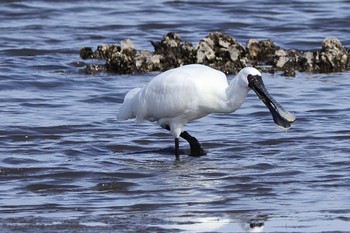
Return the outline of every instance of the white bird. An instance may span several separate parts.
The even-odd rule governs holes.
[[[120,109],[117,118],[121,120],[136,118],[136,123],[140,123],[146,120],[153,122],[156,120],[161,127],[170,131],[175,139],[175,154],[177,161],[179,158],[179,136],[188,141],[191,149],[191,156],[201,156],[206,153],[196,138],[191,136],[188,132],[182,130],[183,126],[189,122],[203,117],[211,113],[231,113],[237,110],[241,106],[250,90],[253,89],[270,111],[276,124],[283,128],[288,129],[295,120],[295,116],[291,113],[283,109],[268,93],[263,83],[261,73],[256,69],[251,67],[247,67],[243,69],[228,83],[226,75],[222,72],[206,66],[197,64],[183,66],[166,71],[158,75],[142,88],[135,88],[128,92]]]

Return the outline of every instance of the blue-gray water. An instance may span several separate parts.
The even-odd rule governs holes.
[[[87,46],[95,47],[102,43],[117,43],[122,39],[131,38],[137,48],[152,49],[149,40],[158,40],[169,31],[177,31],[185,41],[196,42],[212,31],[225,32],[244,44],[248,38],[271,39],[283,48],[318,49],[326,36],[337,36],[346,47],[350,47],[350,3],[346,1],[234,1],[134,1],[0,1],[0,232],[237,232],[253,230],[268,232],[295,232],[350,231],[350,119],[350,73],[318,74],[298,73],[294,79],[264,73],[265,83],[271,94],[287,109],[295,113],[298,119],[287,133],[275,126],[268,111],[254,94],[250,94],[241,109],[231,115],[211,115],[188,125],[186,129],[199,139],[208,152],[206,157],[194,158],[182,155],[181,162],[175,162],[173,154],[173,139],[169,133],[150,123],[137,126],[132,122],[118,122],[115,117],[126,91],[143,84],[157,74],[119,75],[102,73],[91,76],[83,72],[84,64],[79,57],[79,48]],[[188,145],[181,140],[181,151],[188,152]]]

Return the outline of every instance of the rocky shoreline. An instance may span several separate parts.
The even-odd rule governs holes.
[[[176,33],[170,32],[163,37],[161,41],[151,42],[155,51],[141,50],[137,50],[130,39],[121,40],[120,44],[99,45],[95,51],[88,47],[80,49],[80,57],[83,59],[98,59],[105,60],[105,64],[88,64],[85,69],[86,73],[93,74],[103,71],[112,72],[119,74],[125,74],[149,72],[154,71],[163,71],[183,65],[197,63],[204,64],[229,74],[236,73],[245,66],[254,66],[265,72],[281,72],[287,76],[294,76],[296,71],[305,72],[321,73],[340,72],[350,70],[350,54],[348,49],[344,47],[338,39],[333,37],[328,37],[323,40],[320,50],[308,51],[300,51],[293,49],[287,50],[275,45],[274,41],[268,40],[261,40],[251,39],[247,41],[246,45],[239,44],[235,39],[228,35],[218,32],[209,33],[206,37],[202,39],[194,46],[189,42],[182,41],[180,36]]]

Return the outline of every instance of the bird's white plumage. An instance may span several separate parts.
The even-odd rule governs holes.
[[[179,137],[183,126],[188,122],[205,116],[211,113],[226,113],[233,112],[240,107],[247,95],[249,90],[247,78],[248,74],[257,75],[261,75],[259,71],[250,67],[242,69],[236,77],[229,84],[224,73],[203,65],[187,65],[181,67],[169,70],[156,76],[146,85],[142,88],[136,88],[128,92],[119,111],[118,119],[123,120],[136,118],[136,122],[141,123],[143,120],[156,121],[162,126],[169,126],[174,137]]]

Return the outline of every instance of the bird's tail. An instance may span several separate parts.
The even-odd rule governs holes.
[[[130,90],[126,95],[123,103],[119,110],[117,117],[118,120],[124,120],[131,119],[136,117],[135,110],[137,99],[136,99],[141,89],[142,88],[135,88],[131,90]]]

